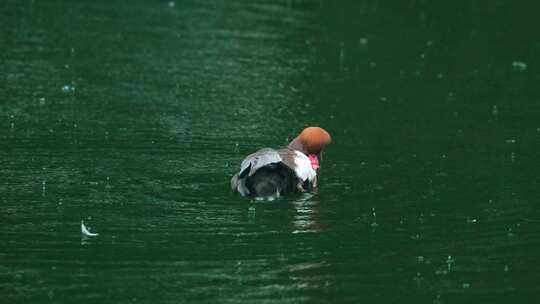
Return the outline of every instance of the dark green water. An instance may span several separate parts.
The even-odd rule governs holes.
[[[266,1],[150,1],[7,1],[0,7],[0,293],[3,303],[378,303],[534,303],[538,298],[540,240],[539,175],[540,124],[539,23],[535,9],[513,1],[468,1],[444,4],[428,1]],[[326,150],[318,191],[266,203],[257,203],[230,193],[227,184],[244,156],[261,147],[285,145],[306,125],[321,125],[333,134],[333,144]],[[81,238],[80,220],[101,235],[91,238]]]

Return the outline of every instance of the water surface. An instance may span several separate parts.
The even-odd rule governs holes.
[[[536,262],[540,246],[539,179],[537,153],[540,145],[538,57],[540,52],[535,11],[509,1],[438,4],[413,0],[394,5],[377,1],[346,1],[336,4],[323,1],[91,1],[8,1],[0,11],[0,65],[0,194],[1,210],[0,289],[6,303],[130,303],[357,303],[361,302],[416,303],[530,303],[538,296]],[[244,156],[261,147],[285,145],[306,125],[321,125],[333,134],[333,143],[326,151],[318,190],[264,204],[229,193],[229,181]],[[91,238],[80,237],[81,219],[100,236]]]

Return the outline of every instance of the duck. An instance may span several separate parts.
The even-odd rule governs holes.
[[[241,162],[239,171],[231,177],[231,190],[245,196],[264,198],[276,198],[288,194],[305,192],[309,187],[316,188],[318,184],[317,173],[320,167],[323,149],[332,142],[331,136],[324,128],[313,126],[302,130],[299,135],[292,140],[287,147],[279,149],[263,148],[249,155]]]

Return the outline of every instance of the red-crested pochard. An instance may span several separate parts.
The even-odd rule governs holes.
[[[307,186],[317,187],[317,170],[319,169],[322,156],[322,151],[331,141],[331,136],[327,131],[319,127],[307,127],[296,138],[291,141],[287,148],[277,150],[269,148],[265,148],[247,156],[242,162],[240,167],[240,171],[233,176],[231,180],[231,188],[244,196],[263,197],[276,197],[295,192],[304,192]]]

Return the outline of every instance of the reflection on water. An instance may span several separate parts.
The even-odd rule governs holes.
[[[318,203],[314,194],[312,193],[304,193],[301,197],[293,202],[293,205],[296,211],[293,222],[296,229],[292,233],[320,232],[323,229],[317,221],[317,205]]]
[[[387,302],[455,303],[482,302],[500,303],[517,302],[530,303],[537,295],[538,274],[534,267],[540,235],[536,154],[539,144],[537,50],[534,10],[503,0],[488,4],[473,1],[466,5],[410,1],[394,4],[377,1],[350,1],[337,4],[320,1],[175,1],[118,3],[77,1],[42,2],[8,0],[0,14],[2,57],[0,100],[0,192],[1,213],[0,287],[7,302],[154,303],[202,302],[329,303]],[[256,202],[228,193],[228,182],[242,156],[261,147],[286,145],[305,125],[322,125],[334,135],[322,164],[319,190],[270,202]],[[81,237],[81,220],[99,236]]]

